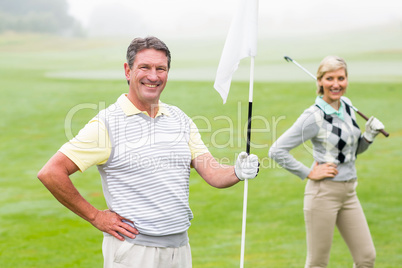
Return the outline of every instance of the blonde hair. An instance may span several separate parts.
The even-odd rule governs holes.
[[[324,94],[322,86],[319,85],[318,81],[328,72],[330,72],[335,71],[340,69],[344,69],[346,77],[348,76],[347,67],[347,65],[344,59],[337,56],[326,56],[321,62],[318,68],[316,77],[317,79],[317,93],[318,95],[322,95]]]

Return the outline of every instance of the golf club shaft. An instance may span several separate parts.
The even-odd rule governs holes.
[[[294,63],[294,64],[300,68],[305,72],[311,76],[314,80],[317,80],[317,78],[310,72],[302,66],[297,62],[291,58],[287,56],[284,56],[284,57],[286,61],[290,61]],[[355,107],[351,105],[352,109],[356,111],[359,115],[367,121],[369,120],[369,118],[361,112]],[[390,136],[388,135],[390,134],[383,129],[381,129],[380,132],[386,137]]]

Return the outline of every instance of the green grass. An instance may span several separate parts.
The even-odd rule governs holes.
[[[80,70],[122,70],[126,40],[119,41],[84,39],[69,39],[32,35],[2,35],[0,41],[1,138],[0,159],[3,164],[0,170],[0,267],[102,267],[103,260],[101,252],[102,234],[89,224],[59,204],[36,178],[37,172],[67,139],[64,124],[66,116],[78,105],[85,105],[72,118],[71,132],[75,134],[101,107],[112,103],[127,90],[126,82],[119,80],[107,80],[51,78],[46,75],[50,72]],[[249,182],[245,267],[303,267],[306,252],[302,205],[304,182],[280,168],[267,157],[268,148],[296,119],[303,110],[313,103],[315,90],[313,82],[256,82],[254,86],[252,152],[259,156],[262,166],[258,178]],[[399,101],[402,97],[401,83],[367,83],[355,82],[350,85],[347,95],[360,110],[367,115],[376,114],[392,135],[387,139],[380,135],[370,150],[358,157],[357,164],[359,179],[358,193],[366,214],[377,249],[377,266],[383,268],[399,267],[402,262],[402,200],[400,196],[401,183],[399,168],[401,158],[402,131]],[[228,189],[215,189],[206,184],[193,170],[190,181],[190,201],[195,217],[189,230],[194,267],[235,267],[239,265],[243,195],[242,183]],[[209,149],[218,160],[233,163],[235,154],[245,149],[244,131],[247,117],[248,82],[233,82],[227,105],[223,104],[211,81],[170,81],[161,99],[165,102],[179,106],[196,122]],[[94,167],[83,173],[74,174],[72,179],[84,197],[100,209],[106,208],[98,172]],[[351,267],[351,257],[340,236],[336,231],[329,267]],[[394,53],[396,57],[401,57],[401,51],[386,51],[353,53],[353,60],[361,61],[370,52],[370,60],[384,60],[380,55]],[[312,157],[300,146],[292,152],[309,166]],[[179,55],[177,66],[198,65],[197,61]],[[201,64],[216,69],[214,59],[206,58]],[[360,117],[357,122],[364,128],[364,122]]]

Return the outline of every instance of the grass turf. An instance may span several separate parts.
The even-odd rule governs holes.
[[[126,92],[127,86],[123,80],[106,80],[55,78],[47,76],[50,71],[122,69],[122,57],[125,47],[107,40],[75,40],[33,35],[17,36],[4,35],[0,44],[0,88],[2,92],[0,111],[2,115],[1,128],[0,159],[3,164],[0,172],[0,267],[101,267],[103,262],[101,253],[102,233],[59,204],[36,178],[36,173],[67,139],[71,129],[65,127],[66,116],[80,104],[82,108],[72,116],[71,133],[75,133],[103,106],[113,103],[120,94]],[[258,178],[249,182],[249,194],[245,261],[246,267],[302,267],[306,252],[302,208],[303,191],[305,183],[277,166],[267,156],[268,148],[314,100],[314,85],[310,82],[256,82],[254,86],[252,152],[259,156],[262,166]],[[350,84],[347,95],[360,110],[367,115],[375,114],[384,124],[391,136],[387,139],[380,135],[370,150],[358,157],[357,164],[359,179],[358,193],[367,217],[376,246],[378,267],[398,267],[402,261],[401,253],[402,223],[402,202],[399,191],[401,185],[398,162],[402,155],[400,148],[402,128],[399,119],[401,92],[401,83],[367,83],[355,82]],[[190,203],[195,216],[189,231],[194,267],[235,267],[239,264],[243,191],[242,183],[228,189],[215,189],[206,184],[193,170],[190,181]],[[199,126],[204,141],[218,160],[232,164],[236,154],[245,148],[245,130],[247,114],[248,83],[234,81],[227,104],[223,105],[219,96],[213,89],[213,81],[170,81],[161,99],[165,102],[176,105],[183,109]],[[101,210],[106,208],[97,169],[93,167],[84,173],[73,174],[72,179],[84,197]],[[351,267],[351,257],[340,236],[336,231],[331,255],[330,267]],[[312,161],[309,153],[301,146],[292,152],[307,165]],[[364,128],[364,121],[359,118],[358,123]],[[400,51],[394,51],[397,57],[401,56]]]

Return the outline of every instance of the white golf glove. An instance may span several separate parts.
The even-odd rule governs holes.
[[[383,124],[376,118],[372,116],[368,121],[367,121],[365,126],[366,130],[363,135],[363,136],[367,141],[372,142],[373,142],[375,137],[378,135],[380,130],[385,128]]]
[[[259,163],[258,158],[256,155],[252,154],[249,155],[245,152],[241,152],[237,158],[234,170],[235,170],[235,174],[239,180],[252,179],[256,177],[259,171]]]

